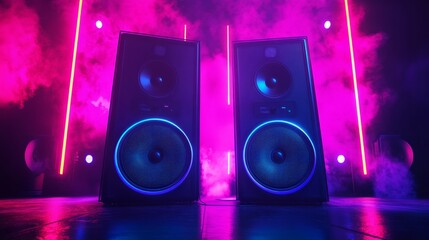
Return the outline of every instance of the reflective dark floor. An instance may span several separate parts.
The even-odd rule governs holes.
[[[429,200],[396,200],[369,198],[331,198],[330,202],[319,206],[297,206],[241,205],[232,200],[208,200],[192,205],[107,207],[97,201],[97,197],[74,197],[70,198],[52,198],[8,199],[0,200],[0,239],[222,239],[386,239],[429,239]]]

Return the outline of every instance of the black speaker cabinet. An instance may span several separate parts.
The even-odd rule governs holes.
[[[234,42],[235,86],[234,94],[235,102],[235,128],[237,179],[237,198],[242,203],[251,203],[304,204],[324,202],[328,200],[328,194],[319,123],[308,49],[306,38],[286,38],[282,39]]]
[[[100,201],[107,203],[156,204],[193,202],[199,198],[199,42],[158,37],[126,32],[120,32],[110,109],[106,140],[100,197]]]

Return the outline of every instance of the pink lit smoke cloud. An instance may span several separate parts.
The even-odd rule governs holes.
[[[101,136],[104,136],[106,129],[110,98],[119,32],[126,31],[173,37],[183,37],[183,24],[187,21],[174,9],[170,3],[163,1],[103,1],[91,0],[84,1],[79,39],[75,83],[71,119],[80,125],[86,127],[83,131],[72,136],[75,141],[81,144],[86,142],[87,147]],[[103,23],[103,27],[99,29],[95,23],[99,20]]]
[[[259,11],[267,6],[261,1],[254,1],[253,4],[243,5],[239,7],[245,14],[237,16],[235,25],[237,38],[244,39],[285,37],[298,36],[308,36],[313,73],[315,84],[325,151],[328,161],[341,151],[347,151],[355,160],[360,160],[357,126],[357,120],[354,95],[352,73],[345,15],[343,1],[321,0],[319,1],[287,1],[277,6],[275,10]],[[364,11],[359,5],[352,5],[352,26],[354,37],[354,45],[360,94],[361,110],[365,127],[369,125],[376,114],[380,105],[381,96],[385,97],[386,93],[375,93],[371,87],[371,81],[376,81],[378,75],[370,76],[368,72],[373,73],[378,66],[376,50],[382,42],[382,34],[365,35],[359,31],[359,25],[364,16]],[[331,20],[333,25],[331,29],[325,31],[323,24],[325,20]],[[262,21],[269,11],[277,18],[270,21]]]
[[[336,164],[336,155],[345,154],[348,159],[354,161],[356,166],[360,166],[360,150],[350,54],[346,23],[344,2],[328,0],[312,1],[264,1],[254,0],[252,1],[207,1],[205,8],[210,10],[194,17],[199,20],[197,25],[202,27],[198,32],[198,37],[209,42],[214,40],[221,41],[222,29],[226,24],[231,25],[231,32],[232,40],[247,40],[301,36],[305,36],[309,39],[310,53],[318,103],[319,115],[324,146],[325,158],[329,174],[329,164]],[[381,33],[367,35],[359,31],[359,27],[364,17],[364,10],[361,6],[352,4],[351,12],[355,54],[360,95],[362,118],[365,131],[386,99],[389,99],[389,91],[377,92],[371,86],[380,76],[376,73],[379,66],[376,50],[383,42],[383,37]],[[224,46],[210,50],[206,50],[205,61],[225,60]],[[202,75],[203,84],[216,85],[220,81],[225,81],[214,77],[208,78]],[[223,135],[231,133],[225,131],[217,133],[217,139],[221,140],[225,139]],[[323,25],[326,20],[333,22],[330,29],[326,30]],[[211,70],[207,76],[212,76],[217,74],[211,73],[224,68],[216,68]],[[216,130],[219,125],[215,120],[207,120],[214,126]],[[210,134],[213,130],[203,128],[201,131]],[[202,119],[209,111],[202,111]],[[219,159],[212,162],[224,162],[223,158]],[[203,90],[202,95],[204,101],[204,94],[211,94]],[[219,172],[218,178],[221,179],[223,173]],[[368,136],[367,141],[373,141]],[[208,147],[202,143],[202,148]],[[213,153],[217,150],[222,151],[214,148]],[[215,168],[223,169],[214,165]],[[360,173],[362,168],[358,167]]]
[[[218,54],[211,58],[207,57],[202,59],[201,68],[201,112],[200,116],[201,124],[201,159],[202,195],[205,197],[224,197],[231,196],[234,192],[231,186],[235,177],[234,170],[234,155],[230,156],[229,166],[230,170],[228,175],[228,152],[233,155],[234,147],[234,142],[233,109],[232,105],[228,105],[227,88],[227,74],[226,55]]]
[[[51,95],[49,98],[53,100],[47,107],[54,110],[51,114],[57,118],[64,107],[65,98],[64,97],[66,91],[65,86],[69,78],[69,67],[71,60],[71,53],[67,31],[68,19],[63,17],[64,9],[59,8],[54,4],[50,2],[39,6],[34,4],[30,5],[28,1],[18,0],[16,1],[3,1],[0,6],[0,107],[9,106],[19,106],[21,109],[25,107],[26,101],[36,95],[39,88],[45,88]],[[51,124],[57,125],[59,121]],[[50,18],[47,22],[47,17]]]
[[[50,80],[43,76],[44,66],[41,47],[39,45],[40,34],[39,29],[39,18],[35,11],[26,6],[23,0],[8,1],[0,6],[0,71],[1,75],[0,80],[0,106],[12,104],[16,104],[22,107],[25,101],[32,96],[38,87],[46,87],[50,85]]]

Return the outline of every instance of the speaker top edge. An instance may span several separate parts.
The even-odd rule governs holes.
[[[182,38],[166,36],[157,35],[138,32],[129,31],[121,30],[119,34],[121,38],[124,37],[130,37],[149,38],[151,39],[156,38],[161,40],[170,41],[179,41],[185,43],[195,44],[199,45],[201,41],[197,40],[187,39],[185,40]]]
[[[244,44],[257,44],[262,43],[260,44],[269,43],[279,43],[287,41],[288,42],[294,42],[292,41],[300,42],[304,42],[308,41],[308,40],[307,36],[295,36],[293,37],[285,37],[275,38],[257,39],[237,40],[233,41],[233,44],[237,45]]]

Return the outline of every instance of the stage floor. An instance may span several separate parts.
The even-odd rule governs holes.
[[[218,239],[222,240],[233,239],[429,239],[429,200],[401,200],[369,198],[331,198],[330,202],[319,206],[281,206],[259,205],[240,205],[236,201],[227,199],[219,200],[206,200],[197,204],[185,205],[151,206],[132,206],[108,207],[98,202],[97,197],[74,197],[59,198],[0,199],[0,239]]]

